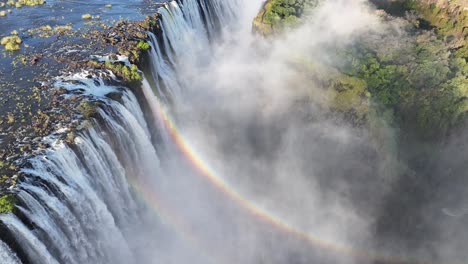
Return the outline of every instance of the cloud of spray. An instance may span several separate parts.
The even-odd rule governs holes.
[[[213,59],[203,65],[183,62],[178,74],[185,87],[182,103],[176,104],[176,115],[183,132],[212,166],[214,170],[248,200],[274,214],[292,226],[320,240],[315,246],[305,245],[301,239],[265,224],[251,216],[239,205],[213,190],[204,181],[185,176],[190,172],[181,171],[181,165],[177,163],[169,193],[178,193],[173,202],[182,212],[183,217],[202,230],[203,242],[227,262],[257,263],[267,262],[272,263],[323,261],[353,262],[353,257],[339,252],[321,252],[322,242],[334,244],[338,247],[363,246],[371,235],[372,210],[383,193],[382,179],[376,174],[386,159],[371,142],[367,131],[342,122],[337,117],[330,117],[322,84],[307,69],[311,66],[332,63],[333,51],[327,47],[350,45],[357,36],[382,30],[379,19],[364,1],[327,1],[316,9],[305,24],[277,39],[262,39],[251,34],[251,22],[260,5],[260,1],[248,1],[239,12],[247,12],[238,30],[229,32],[224,41],[216,42],[209,51]],[[321,78],[333,75],[324,68]]]
[[[457,131],[453,133],[447,143],[443,144],[440,152],[437,156],[438,160],[434,164],[434,175],[440,177],[439,184],[433,193],[430,204],[426,207],[426,219],[431,219],[430,226],[437,234],[436,243],[439,247],[435,249],[438,255],[443,259],[448,259],[462,263],[468,258],[468,255],[465,249],[468,239],[468,234],[465,230],[468,217],[468,197],[466,189],[468,182],[466,175],[466,167],[468,163],[468,133],[468,125],[466,124]]]
[[[411,196],[414,201],[408,201],[400,207],[404,220],[410,219],[414,224],[404,228],[407,233],[414,234],[415,239],[407,241],[409,236],[402,231],[401,237],[390,235],[385,245],[395,251],[400,249],[404,244],[406,248],[412,249],[404,254],[414,258],[427,259],[432,263],[464,263],[468,257],[465,249],[468,241],[468,234],[466,230],[468,215],[468,196],[466,190],[467,183],[466,172],[468,161],[467,124],[461,124],[443,141],[438,143],[428,159],[426,166],[407,176],[403,185],[395,185],[394,196],[401,192],[403,197],[405,191],[412,190],[413,194]],[[400,247],[391,246],[399,243]]]
[[[317,239],[313,245],[294,235],[271,226],[252,215],[244,207],[200,177],[181,159],[170,157],[168,167],[171,172],[162,191],[167,198],[170,205],[190,227],[196,239],[192,242],[217,263],[373,263],[372,257],[366,258],[361,255],[374,255],[374,228],[378,211],[402,167],[398,162],[394,153],[393,130],[382,120],[376,120],[379,131],[377,136],[364,127],[356,127],[330,111],[329,99],[324,89],[326,81],[337,75],[335,68],[341,63],[335,51],[365,38],[378,39],[383,33],[403,34],[398,22],[383,23],[381,18],[366,1],[352,1],[338,0],[326,1],[313,10],[303,25],[288,31],[282,37],[264,39],[251,34],[251,22],[262,1],[241,1],[239,27],[234,30],[230,27],[225,37],[203,50],[212,59],[182,61],[177,73],[184,88],[183,96],[176,101],[174,110],[181,132],[220,177],[247,200],[273,214],[296,229]],[[350,248],[359,255],[345,252],[340,248]],[[396,264],[404,256],[395,256]],[[384,251],[376,254],[385,256]]]

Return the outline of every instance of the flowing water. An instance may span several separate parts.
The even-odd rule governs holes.
[[[99,111],[99,119],[92,128],[86,128],[76,139],[73,147],[60,142],[54,142],[54,138],[46,139],[53,142],[53,148],[29,160],[31,166],[22,170],[30,176],[18,184],[20,205],[20,217],[10,214],[0,216],[2,221],[21,252],[14,253],[4,242],[0,244],[2,263],[20,263],[18,255],[27,263],[160,263],[188,261],[190,250],[184,250],[184,245],[175,246],[179,242],[171,242],[166,233],[174,230],[165,230],[164,217],[160,217],[154,204],[149,204],[144,192],[156,192],[164,183],[163,178],[169,177],[162,167],[159,155],[172,155],[166,151],[170,146],[169,137],[161,120],[154,116],[158,130],[150,132],[138,100],[128,88],[106,86],[102,79],[87,80],[84,73],[58,79],[56,87],[65,87],[71,91],[82,89],[92,99],[106,103]],[[153,47],[151,57],[153,66],[152,76],[159,85],[152,88],[144,79],[142,90],[154,114],[166,107],[161,99],[169,97],[173,100],[182,92],[175,70],[176,60],[180,60],[198,57],[201,50],[209,48],[208,32],[215,34],[215,24],[226,23],[234,17],[234,4],[225,5],[219,1],[207,2],[185,1],[183,11],[177,2],[171,2],[159,10],[164,19],[162,40],[165,44],[161,48],[152,34]],[[116,91],[122,92],[122,101],[118,102],[106,98],[105,94]],[[174,251],[172,256],[162,249],[171,245],[185,254],[181,257]],[[155,148],[150,137],[157,137],[163,139]],[[197,47],[191,47],[189,42],[197,37]],[[159,90],[160,100],[156,98],[153,90]],[[194,255],[190,260],[195,262],[198,256]],[[163,58],[162,49],[166,52],[167,57]],[[81,81],[71,85],[70,80]],[[164,84],[164,92],[158,88]],[[203,18],[201,12],[210,20]]]
[[[85,73],[58,78],[56,86],[87,95],[92,100],[104,103],[93,127],[82,130],[72,146],[57,141],[49,151],[30,159],[31,167],[23,169],[29,176],[18,184],[20,205],[18,215],[1,215],[0,219],[6,227],[22,261],[29,263],[188,263],[274,263],[320,261],[324,263],[348,262],[357,257],[367,259],[366,254],[353,251],[345,242],[348,235],[354,238],[364,228],[357,213],[338,200],[320,206],[329,193],[314,193],[321,183],[309,178],[307,159],[319,159],[316,170],[323,174],[333,172],[339,175],[351,168],[367,175],[373,167],[361,169],[351,162],[340,171],[334,171],[328,166],[319,166],[320,160],[332,157],[344,162],[344,157],[352,151],[362,155],[370,150],[357,147],[364,142],[346,128],[321,122],[309,127],[297,127],[307,113],[298,113],[296,108],[290,112],[281,102],[291,100],[289,94],[261,94],[266,91],[247,88],[270,85],[264,73],[257,69],[268,60],[257,62],[250,59],[253,42],[250,32],[250,22],[261,3],[216,0],[206,1],[187,0],[182,3],[171,1],[159,9],[163,33],[157,37],[151,32],[150,69],[146,72],[151,81],[143,80],[139,99],[126,87],[111,86],[98,77],[89,80]],[[310,149],[299,147],[310,140],[297,137],[305,131],[318,143]],[[330,144],[343,147],[340,151],[317,155],[317,150]],[[287,157],[297,150],[304,155],[296,164],[290,164]],[[14,263],[20,260],[2,243],[2,253]],[[119,102],[106,98],[106,93],[118,91],[123,95]],[[245,69],[227,67],[232,61]],[[353,225],[356,235],[346,229]],[[245,118],[246,114],[252,115],[253,119]],[[311,114],[316,108],[306,110]],[[279,114],[273,112],[278,106]]]
[[[308,40],[307,46],[296,38],[323,31],[323,22],[314,23],[315,30],[300,32],[275,45],[251,35],[251,22],[262,1],[238,0],[185,0],[168,2],[157,11],[161,16],[162,34],[150,34],[149,68],[139,90],[135,91],[97,76],[91,78],[84,72],[57,78],[55,86],[86,95],[89,100],[102,103],[93,124],[78,132],[73,144],[64,144],[52,135],[46,139],[53,147],[30,159],[30,166],[22,170],[28,175],[18,183],[19,213],[0,215],[6,243],[0,241],[0,256],[3,263],[291,263],[377,263],[405,263],[407,252],[382,253],[373,244],[372,229],[380,199],[388,190],[396,165],[391,148],[392,134],[386,136],[386,144],[374,144],[367,130],[348,125],[325,114],[327,110],[318,102],[324,98],[318,93],[311,93],[307,83],[312,82],[291,66],[291,59],[307,50],[314,60],[326,57],[320,50],[331,42],[348,41],[349,32],[338,29]],[[368,14],[339,1],[349,13],[350,18]],[[120,100],[107,98],[108,93],[120,93]],[[272,55],[266,55],[264,49],[270,49]]]

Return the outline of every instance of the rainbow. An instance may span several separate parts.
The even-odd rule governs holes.
[[[430,264],[426,261],[418,261],[418,260],[372,253],[360,250],[344,245],[325,240],[311,234],[306,233],[298,229],[284,221],[272,213],[245,198],[220,176],[216,172],[177,127],[164,105],[155,95],[156,107],[153,111],[157,119],[159,119],[173,142],[194,169],[208,182],[219,190],[230,199],[235,202],[243,208],[250,214],[263,222],[298,238],[316,248],[338,253],[347,256],[352,257],[358,260],[372,261],[383,264]],[[213,256],[214,252],[209,252],[201,248],[195,235],[184,225],[182,220],[178,219],[176,213],[171,212],[170,208],[163,206],[163,199],[156,194],[146,186],[150,186],[133,181],[132,186],[139,190],[143,200],[156,210],[161,218],[174,229],[176,233],[197,247],[202,252],[204,257],[210,258],[223,259],[219,256]]]
[[[307,233],[282,219],[266,209],[251,201],[244,196],[220,176],[210,164],[183,133],[177,126],[161,101],[158,97],[151,93],[152,99],[156,101],[152,104],[150,103],[154,115],[158,122],[167,133],[169,138],[173,142],[177,149],[185,158],[199,175],[228,198],[238,205],[251,215],[265,223],[298,238],[314,247],[352,257],[358,260],[376,262],[380,264],[388,263],[415,264],[423,264],[428,262],[419,261],[398,256],[398,257],[368,252],[346,245],[323,239],[319,236]],[[133,186],[142,191],[143,199],[157,210],[160,216],[164,217],[166,222],[174,228],[180,235],[197,244],[197,237],[192,234],[177,217],[168,206],[163,207],[163,200],[151,191],[147,189],[147,186]],[[179,9],[177,2],[173,1],[171,3],[175,8]],[[145,91],[146,96],[149,97],[150,95]],[[167,10],[170,11],[168,7],[166,5]]]
[[[171,228],[171,231],[175,232],[179,237],[183,238],[188,241],[190,246],[195,246],[198,251],[204,259],[221,259],[220,256],[216,256],[209,252],[199,246],[198,240],[196,237],[184,223],[184,221],[177,217],[177,213],[173,212],[170,207],[164,206],[166,204],[163,198],[158,196],[156,192],[148,187],[152,185],[144,182],[141,182],[135,179],[129,179],[129,182],[133,188],[136,192],[137,190],[136,195],[149,206],[161,221],[163,225]]]

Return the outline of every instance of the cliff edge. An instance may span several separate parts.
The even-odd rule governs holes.
[[[300,17],[309,9],[317,5],[318,0],[266,0],[253,22],[253,31],[258,34],[266,36],[281,32],[286,26],[293,25],[297,23]]]

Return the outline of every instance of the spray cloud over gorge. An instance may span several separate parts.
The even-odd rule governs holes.
[[[162,28],[157,34],[150,33],[151,43],[148,66],[140,89],[136,92],[105,81],[106,73],[89,80],[85,72],[58,77],[55,86],[83,94],[101,103],[94,126],[86,127],[75,140],[74,148],[56,141],[52,149],[31,159],[31,167],[23,170],[32,176],[19,183],[20,213],[0,216],[11,239],[21,251],[14,255],[9,246],[0,242],[0,256],[9,263],[31,262],[52,263],[426,263],[462,260],[466,253],[455,250],[466,238],[461,234],[449,239],[461,224],[443,213],[445,194],[453,190],[453,185],[447,183],[437,196],[430,212],[434,214],[430,229],[438,237],[433,247],[422,241],[414,241],[410,247],[400,246],[394,238],[379,233],[382,224],[386,206],[402,176],[409,172],[407,164],[398,158],[395,139],[398,131],[377,115],[370,114],[370,126],[357,126],[332,109],[332,100],[324,86],[345,63],[344,49],[363,43],[379,46],[383,35],[397,44],[408,40],[402,21],[381,16],[368,1],[331,0],[322,2],[307,15],[302,24],[278,38],[265,38],[252,33],[251,22],[262,4],[260,0],[186,0],[182,3],[171,1],[159,9]],[[444,167],[460,168],[463,160],[454,158],[434,164],[435,171],[445,172]],[[441,152],[464,151],[467,147],[451,142]],[[118,101],[106,97],[107,93],[121,93]],[[445,210],[450,214],[460,214],[459,206]],[[367,96],[361,100],[373,104]],[[454,181],[461,184],[463,180],[455,177]]]

